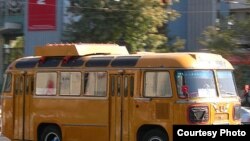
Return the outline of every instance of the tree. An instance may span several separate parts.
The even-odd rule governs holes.
[[[219,53],[223,55],[228,54],[233,54],[237,53],[239,47],[247,46],[250,47],[249,40],[250,42],[250,16],[248,15],[243,19],[245,20],[237,20],[235,16],[233,15],[232,15],[224,19],[220,19],[221,21],[217,25],[208,27],[203,33],[203,35],[199,40],[202,46],[212,52],[214,52]],[[240,3],[238,4],[245,5],[249,5],[250,7],[250,0],[246,0],[248,1],[245,3]],[[243,42],[247,42],[244,45]]]
[[[250,46],[249,42],[250,40],[250,16],[248,16],[243,20],[237,20],[232,16],[226,20],[215,26],[208,27],[204,32],[203,35],[200,40],[200,43],[211,52],[213,52],[218,53],[222,55],[226,58],[231,57],[239,57],[243,59],[247,60],[246,56],[250,56],[246,53],[249,51],[243,49],[245,48],[249,48]],[[236,81],[237,87],[241,89],[245,84],[249,84],[250,81],[249,76],[249,72],[250,68],[249,65],[239,64],[235,64],[234,66],[235,70],[234,70]],[[228,25],[228,21],[230,21],[231,25]]]
[[[230,29],[226,30],[221,30],[221,28],[219,27],[214,26],[210,26],[208,27],[207,27],[205,31],[204,31],[202,35],[203,35],[199,40],[199,42],[204,48],[209,50],[211,52],[221,54],[225,54],[232,53],[237,45],[234,40],[233,35],[234,32],[231,30]]]
[[[158,31],[170,20],[173,20],[180,15],[176,11],[168,9],[169,3],[165,3],[160,0],[71,0],[71,7],[67,10],[72,13],[73,17],[69,25],[67,25],[66,36],[70,41],[77,42],[111,43],[116,43],[127,46],[129,51],[133,53],[134,52],[143,49],[148,50],[152,50],[156,51],[166,45],[167,40],[166,34]]]
[[[249,29],[250,25],[250,16],[247,17],[243,20],[241,20],[235,21],[235,23],[233,27],[234,32],[234,36],[232,36],[236,39],[236,43],[241,44],[241,45],[250,47],[250,27]]]

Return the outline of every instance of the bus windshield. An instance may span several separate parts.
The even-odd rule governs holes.
[[[183,86],[186,86],[188,90],[187,91],[188,97],[215,97],[217,96],[216,89],[215,81],[214,77],[213,72],[212,70],[178,70],[177,72],[176,70],[175,77],[177,82],[177,86],[178,94],[180,97],[185,97],[183,90],[182,91]]]
[[[220,93],[222,97],[233,96],[237,96],[236,88],[235,85],[232,72],[231,71],[223,70],[219,70],[221,71],[217,71],[218,83]]]

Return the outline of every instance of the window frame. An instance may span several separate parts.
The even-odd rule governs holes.
[[[35,73],[35,95],[38,96],[57,96],[58,90],[58,72],[56,71],[39,71]],[[55,75],[55,79],[52,79],[56,81],[54,83],[53,81],[54,90],[52,90],[56,93],[50,94],[46,94],[45,92],[41,94],[40,95],[37,91],[39,90],[36,90],[40,87],[38,87],[38,82],[37,84],[38,80],[38,74],[42,74],[43,72],[44,74],[47,73],[48,75],[51,74],[55,74],[54,77]],[[41,89],[40,91],[45,91],[43,90],[47,91],[50,91],[49,88],[45,88],[46,87],[42,88],[39,89]],[[47,84],[49,80],[50,79],[47,79]],[[47,77],[50,78],[52,77]],[[48,83],[47,85],[49,85]]]
[[[173,92],[171,78],[171,74],[169,70],[146,70],[148,71],[144,71],[143,76],[143,95],[144,97],[153,98],[169,98],[173,97]],[[150,73],[148,72],[153,73],[157,73],[162,72],[167,74],[164,75],[168,75],[168,79],[167,79],[163,81],[167,81],[165,82],[170,84],[169,85],[168,88],[170,89],[166,89],[165,94],[166,95],[162,95],[164,93],[160,93],[162,94],[160,95],[157,95],[157,91],[156,90],[156,94],[151,96],[147,95],[146,94],[146,77],[147,73]],[[157,89],[157,86],[156,87]]]
[[[8,93],[12,91],[12,79],[13,77],[11,73],[5,73],[4,76],[4,81],[2,89],[2,92]],[[8,81],[8,89],[6,88],[7,84]]]
[[[82,81],[82,72],[80,71],[60,71],[59,80],[58,78],[58,83],[60,84],[58,88],[59,94],[61,96],[79,96],[81,95],[82,87],[82,83],[81,85]],[[62,92],[62,88],[64,88],[62,82],[62,73],[68,73],[69,77],[70,78],[68,84],[69,82],[69,89],[68,87],[69,92],[64,94],[60,93]],[[75,84],[72,85],[71,83],[72,81],[72,74],[74,74],[75,73],[77,75],[76,73],[79,73],[80,79],[76,79],[80,81],[78,88],[79,86],[79,90],[77,94],[72,94],[72,91],[75,87],[74,88]],[[74,87],[71,87],[72,86]]]
[[[108,72],[106,71],[84,71],[82,74],[82,87],[81,85],[82,92],[81,92],[84,97],[107,97],[108,93],[107,95],[108,91]],[[95,93],[93,94],[87,94],[86,92],[87,86],[86,81],[88,80],[84,77],[86,77],[85,75],[88,73],[89,76],[89,73],[94,73],[95,75],[94,77],[95,79],[94,81],[98,83],[96,79],[96,74],[97,73],[103,73],[105,74],[105,78],[106,80],[104,81],[105,83],[103,88],[105,89],[104,95],[96,95]],[[98,88],[98,86],[94,86],[94,89]],[[93,81],[92,79],[91,81]]]
[[[216,78],[215,79],[216,75],[213,69],[176,69],[174,73],[174,75],[176,86],[176,92],[178,97],[181,98],[186,98],[186,97],[183,93],[182,95],[181,88],[178,88],[179,84],[177,77],[177,72],[184,71],[182,72],[186,71],[184,72],[191,71],[206,71],[211,73],[212,74],[212,78],[214,82],[215,83],[210,83],[215,85],[213,85],[215,90],[214,91],[214,96],[192,96],[188,95],[188,97],[195,98],[209,98],[218,97],[217,85]],[[184,79],[183,82],[185,79],[184,77]],[[197,92],[198,94],[198,89]]]
[[[239,96],[238,92],[237,91],[237,87],[235,78],[234,74],[232,70],[216,70],[216,75],[217,79],[218,83],[217,81],[218,85],[218,91],[220,96],[224,98],[227,97],[234,97]],[[219,82],[221,81],[219,77],[219,73],[221,72],[230,72],[230,74],[232,78],[232,83],[234,87],[234,89],[235,95],[230,95],[224,94],[223,95],[222,90],[220,86],[221,83]]]

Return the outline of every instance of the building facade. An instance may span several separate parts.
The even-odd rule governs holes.
[[[28,2],[25,4],[24,27],[24,37],[25,41],[24,46],[25,44],[24,53],[26,55],[34,55],[34,50],[35,46],[42,45],[49,43],[60,43],[61,41],[62,32],[63,20],[63,1],[61,0],[48,0],[44,1],[38,0],[25,0]]]
[[[19,39],[23,40],[22,46],[18,49],[23,53],[20,55],[24,56],[34,55],[34,48],[39,45],[43,45],[49,43],[57,43],[61,41],[62,30],[63,20],[63,6],[64,0],[0,0],[0,77],[1,75],[0,82],[0,87],[2,83],[2,75],[5,69],[8,65],[10,60],[20,57],[21,56],[16,54],[14,58],[7,58],[12,55],[7,55],[17,49],[14,45]]]
[[[0,0],[0,74],[2,74],[6,65],[3,61],[4,61],[4,56],[7,52],[4,52],[6,47],[11,47],[11,41],[16,39],[18,37],[22,36],[24,41],[23,46],[23,55],[26,56],[30,55],[34,55],[34,50],[35,46],[39,45],[43,45],[49,43],[60,43],[62,39],[63,29],[64,23],[68,21],[66,9],[70,4],[70,0]],[[218,19],[222,18],[228,14],[228,3],[223,0],[181,0],[177,3],[173,3],[172,8],[180,12],[181,17],[174,21],[169,23],[169,28],[168,28],[170,36],[177,36],[186,40],[185,49],[187,51],[198,51],[202,48],[199,43],[198,39],[207,26],[215,25]],[[2,79],[0,79],[0,84],[2,83]]]
[[[233,3],[230,3],[230,14],[235,16],[235,20],[240,21],[241,21],[250,17],[250,3],[245,0],[238,0]],[[239,43],[242,47],[249,48],[250,48],[250,37],[238,37],[238,45]]]
[[[9,57],[12,57],[9,54],[9,49],[11,46],[12,42],[16,40],[17,37],[23,36],[24,33],[23,30],[24,23],[23,25],[24,19],[24,1],[20,0],[0,0],[0,77],[0,87],[2,83],[2,75],[7,65],[6,59],[7,61]]]
[[[202,50],[202,46],[199,43],[199,39],[204,31],[208,26],[213,26],[222,19],[229,15],[229,3],[223,0],[181,0],[177,3],[174,3],[172,7],[174,9],[178,11],[181,15],[181,17],[174,21],[169,23],[170,36],[174,36],[174,37],[178,36],[186,41],[185,47],[185,51],[198,51]]]

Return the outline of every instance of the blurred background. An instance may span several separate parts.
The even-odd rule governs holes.
[[[235,75],[237,86],[241,95],[245,84],[250,84],[250,59],[249,55],[250,45],[250,1],[246,0],[0,0],[0,85],[2,85],[2,79],[4,71],[11,62],[16,59],[25,56],[34,55],[34,48],[39,45],[43,45],[49,43],[69,43],[73,42],[116,43],[122,45],[126,45],[131,54],[137,51],[172,52],[186,52],[190,51],[199,52],[211,52],[221,54],[233,64],[235,68]]]

